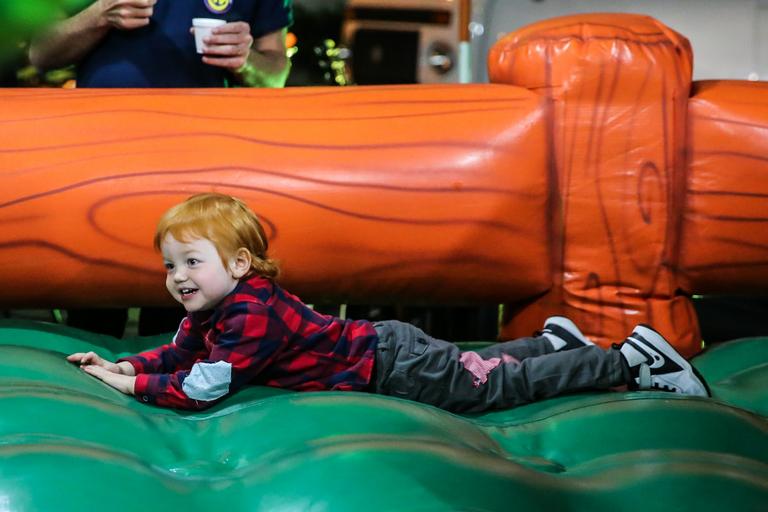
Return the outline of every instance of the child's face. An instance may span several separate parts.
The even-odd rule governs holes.
[[[215,246],[209,240],[202,238],[194,239],[188,242],[181,242],[175,239],[172,235],[168,234],[162,243],[161,248],[167,272],[166,283],[167,288],[173,297],[184,306],[188,312],[203,311],[213,309],[227,295],[234,289],[238,282],[231,269],[224,266]]]

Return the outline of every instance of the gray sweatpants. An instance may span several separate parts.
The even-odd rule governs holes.
[[[582,390],[605,389],[627,383],[620,352],[615,349],[604,350],[596,345],[556,352],[545,337],[530,337],[497,344],[472,352],[462,352],[455,344],[433,338],[413,325],[397,321],[385,321],[373,323],[379,337],[371,390],[379,394],[390,395],[426,403],[455,412],[474,412],[512,407],[563,394]]]

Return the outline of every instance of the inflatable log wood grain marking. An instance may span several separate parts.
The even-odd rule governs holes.
[[[768,82],[707,81],[695,83],[689,106],[689,178],[680,266],[688,288],[698,293],[734,294],[733,292],[765,294],[768,287]]]
[[[282,262],[285,286],[307,300],[476,302],[497,302],[544,293],[551,286],[546,239],[546,158],[544,110],[540,96],[515,86],[471,86],[323,88],[267,90],[0,90],[0,172],[5,185],[0,191],[0,301],[5,307],[155,304],[167,302],[161,258],[150,249],[154,226],[164,210],[194,193],[215,190],[242,197],[262,217],[270,233],[272,253]]]
[[[542,315],[557,312],[570,316],[602,345],[625,338],[637,322],[650,322],[688,356],[700,348],[700,337],[692,303],[680,291],[678,264],[681,223],[686,188],[685,141],[686,108],[690,90],[692,53],[687,40],[657,21],[644,16],[614,14],[568,16],[534,24],[502,39],[489,53],[490,81],[523,86],[540,92],[553,107],[549,130],[552,154],[549,178],[553,192],[550,203],[559,221],[551,232],[555,249],[552,264],[555,286],[550,294],[521,309],[505,330],[508,335],[519,334],[541,324]]]

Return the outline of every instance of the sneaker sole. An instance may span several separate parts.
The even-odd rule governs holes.
[[[673,346],[669,344],[665,338],[653,328],[645,324],[639,324],[633,331],[647,340],[666,357],[671,360],[680,367],[691,371],[702,385],[708,397],[711,397],[711,391],[706,381],[696,368],[681,356]]]

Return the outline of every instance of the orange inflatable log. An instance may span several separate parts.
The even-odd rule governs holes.
[[[701,294],[764,294],[768,288],[768,82],[706,81],[695,84],[689,107],[689,177],[680,264],[687,288]]]
[[[767,181],[768,143],[768,88],[765,83],[691,82],[692,49],[685,38],[647,16],[616,14],[570,16],[534,24],[501,40],[489,54],[490,85],[286,89],[279,91],[239,90],[0,91],[0,240],[1,303],[6,307],[167,304],[160,259],[149,246],[155,222],[164,209],[195,192],[215,190],[242,196],[265,221],[275,255],[284,266],[284,284],[308,301],[474,303],[509,303],[502,338],[529,335],[550,314],[567,314],[601,345],[623,339],[636,323],[652,323],[686,356],[700,350],[701,342],[691,294],[761,292],[768,283]]]
[[[0,90],[0,177],[5,185],[0,191],[0,302],[6,307],[120,306],[168,303],[161,258],[150,249],[154,227],[163,210],[194,193],[215,190],[243,197],[261,217],[269,231],[274,255],[282,262],[285,286],[308,300],[369,301],[496,302],[543,293],[550,287],[547,238],[545,123],[541,97],[524,89],[505,86],[420,86],[259,90]]]
[[[568,315],[604,345],[623,339],[638,322],[650,322],[689,355],[701,346],[696,317],[688,297],[678,295],[677,261],[680,239],[679,213],[684,205],[686,165],[684,157],[686,110],[691,80],[692,53],[687,40],[652,18],[633,15],[574,15],[537,23],[504,38],[491,51],[489,58],[490,80],[538,90],[552,107],[549,129],[552,157],[550,180],[552,195],[551,206],[560,222],[552,227],[557,249],[552,258],[553,290],[539,301],[520,310],[506,330],[509,336],[534,329],[545,314],[558,312]]]

